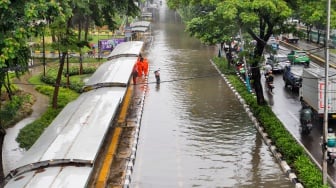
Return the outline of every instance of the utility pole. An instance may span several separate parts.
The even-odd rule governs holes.
[[[243,60],[245,72],[245,80],[248,91],[249,92],[251,92],[251,88],[250,83],[248,72],[247,65],[245,57],[245,55],[243,55]],[[242,45],[241,43],[241,47],[244,51],[244,42],[241,30],[241,27],[239,30],[239,33],[241,41]]]
[[[45,76],[46,72],[46,63],[45,48],[45,25],[43,25],[42,41],[43,55],[43,75],[45,78],[46,74]]]
[[[327,0],[327,21],[325,39],[325,75],[324,94],[324,115],[323,134],[323,145],[326,147],[323,147],[323,158],[322,165],[323,181],[323,185],[327,185],[327,179],[328,175],[327,170],[327,148],[328,146],[326,145],[327,141],[328,131],[328,106],[329,108],[328,99],[328,95],[329,81],[328,77],[329,65],[329,52],[330,32],[330,12],[331,0]]]

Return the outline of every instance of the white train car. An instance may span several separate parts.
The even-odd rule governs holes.
[[[119,44],[110,56],[110,60],[101,65],[86,84],[84,93],[80,95],[77,99],[67,105],[43,133],[33,146],[29,149],[15,167],[6,177],[6,183],[5,188],[77,188],[86,187],[90,178],[94,165],[95,160],[102,145],[106,134],[112,123],[124,98],[131,75],[133,67],[137,59],[137,55],[142,51],[143,42],[134,41]]]
[[[117,46],[106,58],[109,60],[121,57],[138,57],[140,50],[138,54],[135,54],[136,51],[143,48],[144,42],[140,41],[134,41],[132,42],[125,42],[118,45]]]

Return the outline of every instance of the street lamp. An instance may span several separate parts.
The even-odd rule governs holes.
[[[43,42],[42,46],[43,44],[43,76],[45,77],[46,68],[45,55],[45,27],[43,24],[42,42]]]
[[[323,185],[327,185],[327,175],[328,177],[327,170],[327,160],[326,162],[327,156],[327,148],[328,146],[326,145],[327,141],[328,131],[328,95],[329,81],[328,77],[329,65],[329,52],[330,32],[330,12],[331,0],[327,0],[327,22],[326,31],[325,52],[325,75],[324,94],[324,115],[323,134],[323,145],[326,147],[323,147],[323,158],[322,165],[323,181]]]
[[[251,92],[251,88],[250,83],[248,72],[247,65],[245,57],[245,55],[243,55],[243,59],[245,72],[245,80],[248,91],[249,92]],[[241,46],[244,51],[244,42],[241,30],[241,27],[239,30],[239,33],[242,45]]]

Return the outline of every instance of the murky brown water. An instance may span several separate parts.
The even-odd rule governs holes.
[[[292,183],[287,180],[280,167],[258,134],[243,108],[226,84],[208,60],[216,54],[215,48],[202,45],[195,39],[190,38],[184,31],[184,27],[174,13],[167,11],[164,0],[159,12],[159,17],[153,25],[154,42],[148,54],[151,71],[149,78],[150,85],[146,98],[134,171],[131,179],[132,187],[165,187],[169,188],[178,187],[293,187]],[[155,85],[153,70],[161,68],[161,83],[159,87]]]

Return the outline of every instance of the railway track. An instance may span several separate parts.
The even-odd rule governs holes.
[[[137,124],[140,119],[139,115],[143,109],[141,104],[143,103],[142,99],[142,95],[146,92],[143,88],[147,88],[142,86],[133,85],[128,88],[123,104],[119,113],[113,129],[110,134],[106,140],[99,158],[97,161],[100,161],[95,171],[93,180],[90,183],[89,187],[102,188],[108,187],[109,188],[119,188],[123,187],[126,180],[127,172],[127,166],[131,159],[132,152],[135,152],[131,149],[135,139]],[[144,79],[145,83],[147,83],[147,79]],[[141,91],[134,92],[134,90],[139,90]]]

